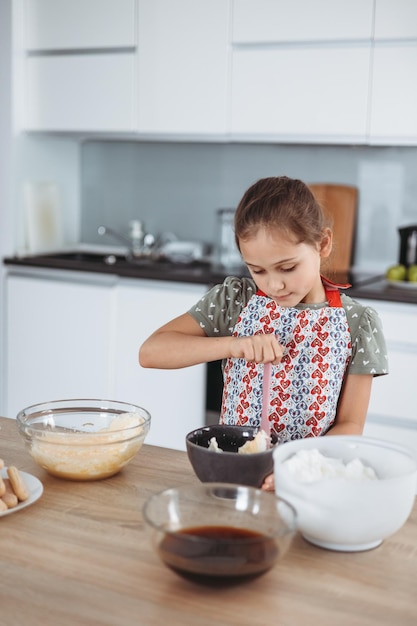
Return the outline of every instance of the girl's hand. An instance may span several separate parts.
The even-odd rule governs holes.
[[[275,335],[271,334],[262,334],[250,336],[231,337],[231,352],[230,356],[233,358],[243,358],[249,362],[264,363],[269,363],[276,364],[280,362],[284,352],[283,346],[279,344]]]
[[[273,473],[266,477],[261,487],[262,490],[270,492],[275,492],[274,475]]]

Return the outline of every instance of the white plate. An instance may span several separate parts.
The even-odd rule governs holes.
[[[398,281],[386,279],[387,284],[390,286],[397,287],[397,288],[413,290],[417,290],[417,282],[403,281]]]
[[[41,496],[43,492],[43,486],[40,480],[34,476],[25,472],[19,471],[30,493],[29,497],[25,502],[20,502],[16,507],[0,512],[0,517],[8,515],[16,512],[20,510],[29,506],[38,500]],[[3,468],[1,471],[2,478],[8,478],[7,472],[7,468]]]

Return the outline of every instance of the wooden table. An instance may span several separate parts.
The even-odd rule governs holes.
[[[267,626],[271,625],[284,626],[415,626],[417,622],[417,503],[405,527],[373,551],[358,553],[336,553],[312,546],[297,534],[287,555],[268,573],[243,585],[220,589],[203,587],[183,579],[162,565],[151,547],[141,514],[142,505],[149,495],[174,485],[191,484],[197,482],[185,453],[151,446],[144,446],[135,460],[118,475],[104,481],[80,483],[52,478],[33,463],[18,434],[14,420],[0,418],[0,456],[8,466],[13,464],[39,478],[45,487],[42,497],[30,507],[0,519],[0,625],[5,626],[155,626]]]

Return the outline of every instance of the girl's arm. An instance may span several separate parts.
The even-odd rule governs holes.
[[[337,412],[334,424],[325,435],[361,435],[363,431],[367,414],[370,399],[373,375],[351,374],[346,377],[339,400]]]
[[[157,330],[144,342],[139,351],[139,362],[142,367],[150,368],[173,369],[229,358],[244,358],[249,361],[278,363],[282,357],[283,351],[274,334],[267,334],[239,337],[228,336],[208,337],[198,323],[190,314],[186,313],[165,324]]]
[[[150,368],[173,369],[221,359],[226,357],[229,351],[228,345],[232,337],[207,337],[199,325],[190,314],[185,313],[164,325],[153,333],[141,346],[139,352],[139,362],[142,367]]]

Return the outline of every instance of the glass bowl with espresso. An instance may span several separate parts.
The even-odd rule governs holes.
[[[253,487],[224,483],[202,483],[191,486],[174,487],[153,495],[146,502],[143,509],[143,515],[148,528],[152,535],[152,543],[156,552],[163,563],[178,574],[200,584],[217,584],[238,583],[265,573],[286,553],[297,528],[296,510],[282,498]]]

